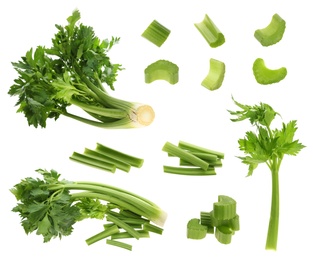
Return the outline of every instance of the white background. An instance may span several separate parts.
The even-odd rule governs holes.
[[[265,0],[261,1],[235,0],[213,1],[209,0],[157,1],[121,0],[55,1],[12,0],[0,2],[0,40],[0,107],[1,119],[0,154],[1,162],[0,203],[1,256],[28,259],[89,258],[168,259],[197,257],[203,259],[226,259],[231,256],[237,259],[284,259],[289,256],[312,259],[312,157],[311,99],[312,77],[312,28],[313,20],[308,1]],[[121,71],[115,84],[116,90],[112,95],[126,100],[142,102],[152,106],[156,114],[155,122],[146,128],[126,130],[107,130],[89,126],[61,116],[58,121],[49,120],[45,129],[29,127],[23,115],[16,113],[15,98],[11,98],[7,93],[17,75],[10,63],[18,60],[32,47],[40,45],[50,46],[51,39],[56,31],[55,24],[66,25],[66,19],[77,7],[81,13],[81,22],[94,28],[97,36],[102,39],[114,36],[121,37],[121,41],[109,54],[113,62],[122,64],[125,70]],[[88,247],[84,240],[101,230],[103,222],[87,220],[77,224],[71,236],[44,244],[41,237],[32,234],[27,236],[21,226],[19,216],[11,211],[16,202],[9,190],[24,177],[38,177],[34,171],[39,168],[54,169],[60,172],[65,179],[98,181],[124,188],[146,197],[160,205],[169,214],[162,236],[152,234],[151,238],[132,242],[134,248],[131,252],[106,245],[104,241]],[[276,252],[264,250],[270,209],[271,183],[269,170],[264,166],[260,166],[252,177],[246,178],[247,168],[235,157],[241,154],[236,141],[251,129],[248,122],[232,123],[227,109],[236,109],[231,99],[231,94],[241,103],[253,105],[262,102],[269,104],[282,115],[284,123],[294,119],[298,121],[297,137],[307,147],[296,157],[286,156],[282,165],[280,175],[281,210],[278,248]],[[198,216],[200,211],[210,211],[219,194],[231,196],[237,201],[238,212],[241,218],[241,230],[234,235],[231,245],[222,245],[211,235],[200,241],[186,239],[186,224],[189,219]],[[198,177],[174,176],[163,173],[162,165],[176,165],[177,161],[168,158],[161,148],[167,140],[177,145],[179,139],[225,153],[224,165],[213,177]],[[85,147],[94,148],[97,142],[145,159],[142,169],[133,169],[128,173],[118,171],[113,174],[72,162],[69,157],[73,151],[81,152]],[[168,59],[180,67],[179,83],[172,85],[160,80],[145,85],[143,72],[146,66],[159,59]],[[288,24],[283,39],[275,46],[263,47],[253,36],[255,29],[266,27],[274,13],[278,13]],[[259,57],[263,58],[269,68],[287,67],[288,76],[279,83],[264,87],[256,83],[252,71],[253,61]],[[205,14],[209,15],[225,36],[226,44],[214,49],[210,48],[193,23],[201,22]],[[201,86],[201,81],[208,74],[210,57],[226,63],[226,74],[222,87],[213,93]],[[171,30],[171,34],[162,47],[158,48],[143,38],[141,34],[154,18]],[[277,118],[279,128],[283,120]]]

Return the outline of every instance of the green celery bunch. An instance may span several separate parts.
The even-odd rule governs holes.
[[[67,19],[68,23],[66,26],[56,25],[57,32],[52,39],[52,47],[38,46],[34,51],[32,47],[20,61],[12,63],[14,68],[18,73],[18,77],[10,88],[8,94],[12,96],[19,96],[16,104],[18,111],[24,113],[29,125],[36,127],[40,126],[45,128],[47,119],[52,118],[56,120],[62,115],[95,126],[106,128],[131,128],[150,125],[154,118],[154,111],[150,106],[118,99],[111,96],[105,86],[114,91],[114,85],[119,71],[123,69],[120,64],[111,63],[108,53],[112,47],[119,42],[119,38],[112,37],[111,39],[100,40],[95,34],[94,29],[79,22],[81,16],[79,10],[74,10],[71,16]],[[86,112],[84,116],[71,113],[67,110],[72,104]]]
[[[81,181],[77,182],[62,180],[60,174],[54,170],[49,171],[42,169],[36,170],[43,178],[38,178],[28,177],[23,179],[10,190],[17,200],[17,204],[11,211],[19,213],[21,220],[21,224],[27,234],[34,233],[42,236],[45,242],[49,242],[52,238],[62,237],[71,235],[74,228],[74,224],[87,218],[100,219],[105,219],[109,222],[103,231],[87,239],[86,243],[90,245],[105,238],[117,239],[126,237],[138,239],[142,237],[149,237],[149,232],[162,234],[163,229],[161,228],[165,223],[167,215],[163,210],[154,203],[147,199],[131,192],[112,186],[101,183]],[[119,244],[121,247],[128,246]]]
[[[244,105],[234,100],[235,104],[242,110],[238,111],[230,111],[228,112],[236,118],[230,119],[234,122],[242,121],[248,119],[252,126],[256,127],[256,132],[250,131],[246,132],[246,136],[238,141],[240,150],[243,151],[246,156],[239,157],[244,164],[248,165],[248,176],[251,176],[259,164],[264,163],[268,166],[272,176],[272,193],[271,210],[267,237],[266,246],[265,248],[269,250],[277,250],[279,218],[279,172],[284,156],[289,155],[296,156],[305,146],[298,141],[300,140],[295,140],[294,137],[297,128],[295,119],[286,124],[284,122],[281,129],[272,129],[271,124],[277,115],[279,115],[270,105],[263,103],[254,106]]]

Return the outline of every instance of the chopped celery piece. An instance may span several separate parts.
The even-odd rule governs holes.
[[[179,80],[179,67],[175,64],[167,60],[157,60],[157,61],[153,63],[146,67],[144,71],[145,77],[145,83],[150,83],[157,80],[164,80],[173,85],[177,83]]]
[[[201,159],[179,147],[169,142],[166,142],[162,150],[180,158],[191,163],[195,166],[197,166],[203,169],[203,170],[207,170],[209,166],[209,163]]]
[[[282,38],[284,34],[286,26],[286,24],[285,20],[281,18],[278,14],[274,14],[272,17],[271,22],[265,28],[256,30],[254,34],[255,37],[261,44],[262,45],[266,47],[278,43]]]
[[[239,216],[237,213],[236,216],[233,218],[229,220],[231,229],[234,231],[239,231],[240,229],[240,225]]]
[[[178,146],[186,150],[188,150],[192,152],[192,153],[195,152],[205,153],[208,154],[215,155],[219,158],[224,159],[224,153],[218,151],[212,150],[202,147],[196,145],[183,141],[179,141],[179,142]]]
[[[253,73],[257,82],[260,84],[265,85],[276,83],[277,83],[285,78],[287,74],[287,68],[283,67],[276,69],[271,69],[267,68],[263,59],[259,58],[258,58],[254,61],[253,66]]]
[[[205,77],[201,83],[202,86],[212,91],[220,88],[223,82],[225,75],[225,63],[221,61],[211,58],[210,61],[210,67],[209,72],[206,77]]]
[[[140,158],[133,156],[127,154],[116,150],[108,147],[102,144],[98,143],[97,142],[96,151],[98,152],[124,162],[130,164],[131,166],[139,168],[142,167],[144,160]]]
[[[200,219],[195,218],[190,220],[189,221],[187,224],[187,238],[192,239],[202,239],[206,237],[207,231],[207,227],[203,225],[200,224]]]
[[[228,196],[223,195],[219,195],[218,198],[218,202],[215,202],[213,205],[213,216],[218,220],[228,220],[234,218],[236,215],[236,201],[230,197]]]
[[[102,169],[114,173],[116,169],[116,167],[114,164],[106,162],[105,161],[94,158],[87,155],[81,154],[76,152],[72,152],[74,153],[69,158],[73,160],[79,162],[83,164],[88,165]]]
[[[142,34],[141,36],[145,38],[154,44],[159,47],[165,42],[169,35],[171,31],[167,28],[161,24],[156,20],[153,20],[150,24],[145,30]]]
[[[221,45],[225,42],[225,38],[224,36],[214,23],[207,14],[206,14],[203,20],[199,23],[195,23],[195,26],[199,31],[211,47],[213,48],[217,47]]]
[[[212,234],[214,234],[214,227],[212,223],[211,212],[206,212],[202,211],[201,213],[200,211],[200,223],[205,226],[207,227],[207,233]]]
[[[215,236],[218,241],[223,244],[230,244],[231,242],[232,237],[233,233],[232,229],[226,226],[220,226],[216,228],[215,232]]]
[[[158,234],[162,234],[163,232],[163,228],[157,226],[147,222],[148,223],[144,223],[143,225],[143,229],[144,231],[148,231]]]
[[[115,246],[131,251],[132,249],[132,245],[122,242],[110,239],[107,239],[106,242],[106,244]]]
[[[123,162],[119,160],[112,158],[107,155],[102,154],[94,150],[93,150],[86,148],[85,147],[84,154],[86,155],[93,158],[109,163],[114,164],[116,167],[117,168],[123,171],[128,172],[130,171],[131,165]]]
[[[108,237],[116,233],[118,233],[120,232],[118,226],[116,225],[114,225],[97,234],[87,239],[86,240],[87,245],[90,245],[98,241]]]
[[[212,175],[216,175],[215,169],[210,167],[206,170],[201,169],[203,168],[195,167],[183,167],[167,166],[163,166],[163,171],[166,173],[183,175],[196,176],[203,176]]]

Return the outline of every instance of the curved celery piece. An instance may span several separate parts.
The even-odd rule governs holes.
[[[225,37],[224,36],[214,23],[207,14],[206,14],[204,18],[200,23],[196,23],[194,24],[195,26],[199,31],[208,43],[212,48],[215,48],[222,45],[225,41]]]
[[[167,28],[154,19],[151,23],[142,34],[141,36],[145,38],[154,44],[159,47],[165,42],[169,35],[171,31]]]
[[[233,218],[236,217],[236,201],[230,197],[228,196],[223,195],[219,195],[218,198],[218,202],[215,202],[213,205],[213,214],[215,219],[216,217],[216,220],[228,220]]]
[[[287,69],[284,67],[282,67],[278,69],[271,69],[267,68],[263,59],[259,58],[258,58],[254,61],[253,66],[253,73],[257,82],[260,84],[266,85],[276,83],[282,80],[286,77],[287,73]]]
[[[215,232],[215,236],[218,241],[223,244],[230,244],[231,242],[232,237],[233,233],[232,229],[226,226],[220,226],[216,228]]]
[[[173,85],[177,83],[179,79],[179,67],[175,64],[169,61],[165,60],[158,60],[147,67],[144,72],[145,76],[145,83],[150,83],[156,80],[164,80]]]
[[[187,224],[187,238],[192,239],[202,239],[206,237],[207,231],[207,227],[201,224],[200,223],[200,219],[194,218],[190,220],[189,221]]]
[[[274,14],[271,21],[268,26],[262,29],[257,29],[254,34],[255,38],[261,43],[261,45],[268,47],[267,46],[273,45],[279,42],[282,38],[284,34],[286,26],[286,24],[285,20],[281,18],[278,14]]]
[[[212,91],[220,88],[223,82],[225,74],[225,63],[215,59],[211,58],[210,61],[210,68],[209,72],[202,82],[201,85],[208,89]]]

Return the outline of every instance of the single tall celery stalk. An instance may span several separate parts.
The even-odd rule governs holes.
[[[297,129],[295,119],[286,124],[284,122],[281,129],[271,129],[270,126],[276,115],[279,115],[272,107],[267,104],[261,103],[258,105],[253,106],[243,105],[234,100],[236,105],[241,108],[241,111],[229,111],[231,115],[238,117],[230,120],[236,122],[248,119],[252,125],[256,127],[257,131],[256,132],[248,131],[243,139],[238,140],[240,150],[247,154],[243,157],[239,157],[243,163],[248,165],[248,176],[251,176],[254,171],[260,163],[266,163],[271,172],[272,178],[272,192],[271,209],[267,237],[265,249],[270,250],[276,250],[277,248],[279,223],[279,171],[284,155],[297,155],[304,146],[298,140],[294,140],[294,135]]]

